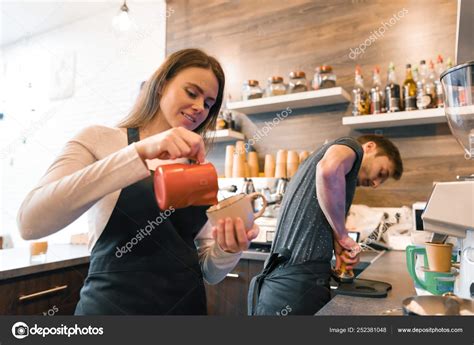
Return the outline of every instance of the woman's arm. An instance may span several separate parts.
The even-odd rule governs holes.
[[[245,230],[244,223],[240,218],[233,219],[227,218],[219,221],[219,224],[213,228],[208,221],[206,223],[195,238],[195,243],[197,248],[203,274],[206,281],[211,284],[216,284],[225,278],[226,274],[232,270],[238,262],[243,251],[248,249],[251,241],[257,237],[259,232],[259,227],[255,222],[251,229]]]
[[[77,136],[67,143],[62,152],[49,168],[36,187],[27,195],[18,212],[17,222],[22,238],[27,240],[40,238],[51,234],[60,230],[74,221],[105,195],[123,188],[148,176],[150,172],[138,154],[134,144],[125,147],[98,161],[91,150],[98,145],[108,145],[101,141],[104,137],[100,135],[99,125],[83,129]]]
[[[224,251],[214,239],[212,235],[212,227],[208,220],[205,224],[196,237],[195,242],[198,252],[199,259],[204,278],[208,284],[216,284],[223,280],[227,274],[229,272],[234,268],[240,259],[241,255],[241,252],[235,253],[229,253]]]

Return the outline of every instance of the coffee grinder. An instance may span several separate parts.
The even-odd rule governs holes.
[[[474,175],[458,176],[456,181],[437,183],[433,189],[422,217],[425,229],[436,234],[453,236],[458,238],[460,246],[460,270],[454,285],[454,294],[463,298],[474,298]],[[474,60],[451,68],[442,73],[440,78],[443,86],[445,101],[445,114],[452,134],[463,148],[465,153],[465,158],[473,161],[474,169]]]

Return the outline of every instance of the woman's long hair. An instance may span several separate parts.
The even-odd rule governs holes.
[[[145,126],[153,120],[159,114],[161,96],[166,83],[173,79],[179,72],[187,68],[194,67],[202,68],[212,70],[218,81],[218,92],[215,103],[210,109],[207,117],[194,131],[202,136],[207,150],[212,143],[213,137],[206,136],[206,133],[215,129],[217,117],[219,113],[222,102],[225,83],[225,75],[219,62],[213,57],[198,49],[184,49],[171,54],[146,82],[143,86],[135,103],[130,113],[116,126],[127,128],[135,128]]]

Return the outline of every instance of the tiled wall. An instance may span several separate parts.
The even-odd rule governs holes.
[[[17,211],[25,195],[33,188],[60,151],[67,140],[84,127],[92,124],[113,125],[127,114],[138,92],[141,81],[146,79],[163,61],[165,52],[166,6],[164,1],[143,1],[129,3],[131,15],[137,27],[128,35],[117,35],[112,29],[112,19],[117,13],[119,6],[111,6],[109,10],[45,33],[28,37],[1,49],[0,78],[0,111],[6,115],[0,122],[0,192],[0,234],[10,234],[15,246],[25,246],[26,242],[20,238],[16,224]],[[74,92],[71,98],[50,101],[51,85],[51,68],[64,55],[72,55],[75,60],[75,71]],[[87,217],[83,216],[65,229],[47,238],[50,242],[68,242],[72,233],[87,232]]]

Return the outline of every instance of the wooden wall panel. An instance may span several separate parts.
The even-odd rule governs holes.
[[[234,100],[239,99],[242,82],[247,79],[258,79],[263,86],[270,75],[282,75],[287,82],[289,71],[302,68],[310,79],[316,66],[322,64],[331,64],[338,76],[338,84],[350,92],[353,82],[353,72],[356,64],[361,64],[366,80],[366,86],[370,85],[371,69],[379,64],[385,84],[386,68],[391,61],[395,63],[399,82],[403,81],[405,63],[417,64],[422,59],[435,59],[438,54],[454,58],[457,0],[408,0],[392,2],[378,0],[340,0],[322,1],[294,0],[290,1],[264,0],[225,1],[221,0],[170,0],[167,5],[175,10],[167,22],[167,54],[188,47],[198,47],[217,57],[221,62],[226,73],[226,91]],[[427,199],[434,181],[451,181],[456,175],[474,172],[474,164],[464,160],[462,150],[451,135],[447,125],[435,125],[382,129],[383,133],[399,146],[405,165],[405,174],[400,181],[391,181],[377,190],[359,189],[354,202],[377,206],[400,206]],[[265,153],[275,153],[279,148],[315,150],[325,141],[346,135],[356,136],[374,131],[353,131],[341,125],[341,117],[350,114],[350,104],[343,104],[295,111],[254,145],[262,162]],[[237,120],[246,137],[250,138],[276,116],[274,112],[252,116],[238,115]],[[402,10],[404,14],[392,25],[385,25],[385,33],[354,60],[350,49],[358,46],[386,22]],[[225,145],[217,143],[210,155],[210,159],[223,174]]]

